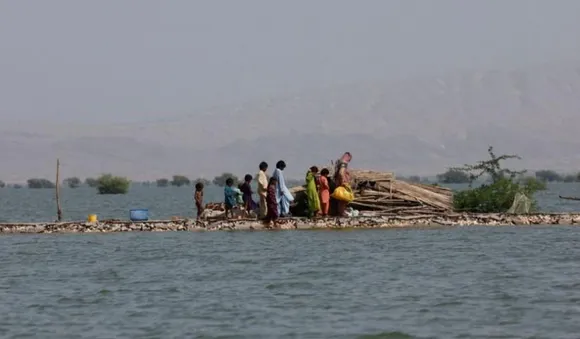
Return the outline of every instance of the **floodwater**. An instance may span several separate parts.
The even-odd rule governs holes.
[[[128,219],[130,209],[141,208],[149,209],[149,215],[151,219],[169,219],[174,216],[185,217],[194,217],[193,187],[169,187],[163,188],[134,185],[126,195],[98,195],[95,188],[83,187],[75,189],[63,188],[61,198],[64,220],[85,220],[89,214],[97,214],[99,219]],[[0,222],[36,222],[51,221],[56,219],[56,207],[54,190],[49,189],[3,188],[0,192]],[[549,189],[538,193],[537,198],[541,211],[559,212],[580,211],[580,201],[561,200],[558,195],[580,197],[580,184],[576,183],[549,184]],[[205,201],[223,201],[223,189],[213,186],[208,186],[205,191]],[[463,189],[466,185],[454,185],[453,189]]]
[[[551,338],[579,338],[580,327],[580,227],[546,227],[484,227],[332,231],[168,233],[138,233],[0,236],[0,338]]]

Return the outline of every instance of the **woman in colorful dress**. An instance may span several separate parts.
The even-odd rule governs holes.
[[[313,217],[317,216],[320,210],[320,203],[318,191],[317,192],[316,176],[318,172],[318,168],[316,166],[312,166],[307,173],[305,179],[307,187],[306,186],[306,191],[308,202],[309,217]]]
[[[336,164],[334,182],[335,180],[336,187],[350,185],[350,176],[348,170],[348,165],[352,159],[350,152],[345,152],[342,157],[338,160]],[[337,201],[337,216],[345,216],[345,211],[348,203],[344,201]]]

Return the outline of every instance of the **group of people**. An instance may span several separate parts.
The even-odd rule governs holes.
[[[250,174],[245,175],[243,183],[236,187],[232,178],[228,178],[225,183],[224,194],[225,218],[233,218],[233,211],[237,208],[242,208],[247,211],[257,211],[259,219],[269,222],[275,222],[278,218],[291,216],[290,208],[294,201],[294,197],[286,185],[284,174],[286,163],[281,160],[276,163],[276,168],[269,179],[267,174],[268,164],[262,161],[259,165],[259,171],[256,177],[257,181],[257,194],[260,202],[253,201],[253,191],[251,185],[253,178]],[[352,158],[351,153],[347,152],[336,162],[333,178],[329,178],[330,172],[326,167],[320,171],[316,166],[312,166],[306,173],[306,193],[308,201],[308,212],[310,217],[330,215],[331,195],[336,187],[348,185],[350,181],[348,166]],[[201,217],[203,210],[203,184],[198,182],[195,186],[195,194],[194,198],[197,210],[197,217]],[[348,202],[336,200],[335,215],[344,216]]]

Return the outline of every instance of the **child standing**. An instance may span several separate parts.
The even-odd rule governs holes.
[[[233,209],[237,204],[237,195],[236,191],[233,186],[234,182],[232,178],[228,178],[226,181],[226,185],[224,189],[224,195],[225,215],[225,219],[228,219],[228,215],[230,215],[233,219]]]
[[[246,174],[244,179],[244,183],[240,185],[240,189],[243,195],[243,200],[245,209],[249,212],[255,210],[257,206],[256,205],[256,204],[253,200],[253,192],[251,187],[251,183],[253,179],[252,175],[248,174]]]
[[[330,188],[328,178],[329,170],[325,168],[321,171],[319,180],[321,213],[322,217],[328,216],[330,203]]]
[[[267,214],[266,219],[271,225],[277,221],[278,217],[278,203],[276,198],[277,186],[278,181],[275,177],[271,177],[268,184],[266,201],[267,207]]]
[[[203,190],[204,186],[203,183],[199,182],[195,184],[195,191],[194,198],[197,211],[197,217],[198,221],[200,219],[203,212]]]

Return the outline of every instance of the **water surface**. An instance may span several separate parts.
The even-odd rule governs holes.
[[[580,326],[580,228],[572,227],[482,227],[386,230],[203,233],[139,233],[0,236],[0,337],[5,338],[551,338],[578,338]]]
[[[195,216],[192,187],[169,187],[163,188],[134,185],[126,195],[98,195],[94,188],[82,187],[75,189],[63,188],[61,198],[64,220],[86,220],[88,214],[97,214],[99,219],[128,219],[130,209],[137,208],[148,208],[151,219],[169,219],[174,216],[189,217]],[[0,222],[20,222],[51,221],[56,219],[56,207],[54,190],[49,189],[5,188],[0,190]],[[560,212],[580,211],[580,201],[560,200],[557,195],[572,196],[580,196],[580,183],[567,184],[549,184],[549,190],[537,193],[538,202],[541,211]],[[215,186],[208,186],[205,191],[205,201],[223,201],[223,189]],[[453,185],[452,189],[464,189],[467,185]]]

